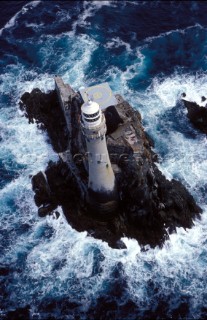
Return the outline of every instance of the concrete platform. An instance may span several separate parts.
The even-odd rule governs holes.
[[[106,82],[100,84],[82,89],[79,91],[85,103],[86,101],[87,103],[88,99],[89,99],[96,102],[100,105],[101,109],[104,110],[108,107],[114,105],[118,104],[117,103],[116,97],[114,95],[108,83]]]

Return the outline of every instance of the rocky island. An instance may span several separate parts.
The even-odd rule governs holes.
[[[87,200],[89,173],[88,168],[88,154],[86,144],[81,127],[81,108],[84,102],[83,94],[74,91],[69,85],[64,83],[60,77],[55,77],[55,90],[48,93],[41,92],[38,88],[23,94],[20,101],[20,107],[31,124],[35,122],[40,130],[46,130],[52,147],[59,155],[59,161],[55,163],[50,160],[44,172],[39,172],[32,177],[32,187],[35,194],[34,199],[38,209],[38,215],[42,217],[52,213],[58,220],[59,214],[56,207],[61,206],[68,222],[74,228],[79,231],[87,231],[89,235],[107,242],[112,248],[124,248],[124,244],[120,239],[124,237],[137,239],[142,248],[146,245],[153,247],[162,245],[172,232],[176,232],[176,227],[189,228],[193,226],[193,220],[199,217],[202,210],[195,202],[193,198],[181,182],[174,180],[168,181],[156,165],[158,158],[153,150],[153,142],[143,129],[141,114],[118,94],[114,96],[113,104],[106,107],[103,111],[106,123],[106,142],[111,164],[116,181],[118,200],[118,205],[112,214],[100,215],[90,207]]]
[[[182,100],[187,110],[187,115],[189,119],[195,128],[199,129],[202,132],[206,134],[207,134],[207,100],[205,96],[202,96],[200,105],[198,104],[194,101],[190,101],[187,97],[185,93],[183,93],[182,96]]]

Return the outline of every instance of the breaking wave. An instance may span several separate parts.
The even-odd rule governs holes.
[[[1,277],[4,298],[1,302],[2,315],[11,310],[29,305],[31,317],[38,319],[51,316],[61,319],[71,318],[77,314],[82,318],[87,318],[91,310],[100,308],[101,302],[109,300],[108,309],[113,300],[117,303],[114,313],[116,318],[129,318],[134,319],[135,315],[146,316],[146,312],[156,310],[162,302],[165,317],[176,316],[176,310],[181,304],[185,306],[186,316],[195,318],[202,315],[206,306],[206,280],[207,206],[206,201],[207,183],[206,137],[193,128],[186,116],[186,112],[180,100],[181,95],[184,91],[190,99],[199,102],[201,97],[205,92],[207,78],[205,72],[205,43],[206,29],[197,25],[177,30],[173,24],[172,30],[138,40],[136,36],[132,42],[128,42],[123,35],[112,28],[105,38],[102,19],[106,17],[111,21],[111,11],[115,15],[119,9],[117,1],[97,1],[80,3],[79,9],[76,2],[71,8],[48,3],[48,11],[55,20],[54,26],[49,26],[47,21],[38,21],[34,19],[35,12],[45,9],[45,3],[35,1],[24,6],[1,30],[1,36],[8,32],[7,40],[14,48],[12,54],[5,45],[0,80],[0,129],[0,169],[2,174],[0,183],[1,231],[1,250],[0,271],[4,273]],[[38,219],[31,188],[31,176],[40,170],[44,170],[49,160],[57,160],[57,156],[51,148],[47,135],[36,128],[36,124],[29,124],[22,113],[17,109],[20,95],[37,87],[46,92],[54,88],[53,78],[56,73],[60,75],[77,90],[81,87],[107,81],[115,92],[120,93],[136,108],[141,112],[145,128],[155,141],[155,149],[160,159],[159,167],[169,179],[176,178],[183,182],[204,211],[201,220],[196,220],[193,228],[189,230],[178,228],[162,248],[140,250],[139,244],[133,239],[123,238],[127,248],[121,250],[111,249],[106,243],[74,230],[68,225],[60,208],[56,209],[60,214],[59,220],[54,216]],[[199,47],[193,51],[193,57],[187,57],[188,47],[192,42]],[[123,5],[125,13],[133,7],[133,2],[126,1]],[[26,34],[21,38],[18,33],[19,26],[17,20]],[[179,65],[181,54],[186,60],[184,66]],[[160,63],[160,59],[166,59],[161,70],[157,67]],[[95,33],[90,30],[93,22],[96,26]],[[140,2],[139,8],[144,9],[147,4]],[[187,48],[180,47],[183,40]],[[173,45],[179,48],[176,53],[173,49]],[[168,45],[172,45],[170,53]],[[33,33],[27,33],[32,28]]]
[[[4,27],[0,29],[0,36],[2,36],[3,31],[7,29],[11,29],[17,25],[17,20],[19,19],[23,19],[25,14],[30,10],[31,10],[37,6],[41,1],[42,0],[33,0],[35,1],[31,1],[27,4],[23,6],[21,10],[14,15],[5,25]]]

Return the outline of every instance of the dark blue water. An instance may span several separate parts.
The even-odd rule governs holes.
[[[207,180],[207,138],[192,127],[186,116],[186,112],[179,100],[181,93],[186,92],[189,99],[199,102],[202,95],[207,95],[207,45],[207,3],[196,1],[42,1],[1,1],[0,6],[1,17],[0,26],[0,211],[0,243],[1,247],[0,270],[0,319],[18,319],[12,312],[19,309],[20,319],[207,319],[207,209],[206,202]],[[47,136],[38,130],[35,125],[29,124],[17,106],[21,94],[36,87],[46,91],[54,88],[53,78],[57,73],[76,90],[81,87],[108,81],[114,92],[120,93],[142,114],[144,126],[155,141],[155,149],[160,159],[159,169],[170,179],[175,178],[182,181],[204,211],[201,221],[195,221],[195,226],[190,230],[179,229],[162,248],[151,249],[147,247],[145,252],[140,252],[139,244],[133,239],[123,239],[128,249],[116,250],[109,248],[107,244],[72,229],[65,220],[63,214],[57,221],[51,217],[43,219],[38,218],[31,188],[30,176],[46,167],[47,161],[59,159],[47,141]]]

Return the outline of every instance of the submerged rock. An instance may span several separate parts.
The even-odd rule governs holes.
[[[68,129],[58,100],[56,92],[42,93],[38,88],[29,93],[25,93],[22,97],[20,106],[31,123],[34,119],[42,129],[47,131],[54,150],[59,152],[60,159],[56,164],[50,161],[44,173],[38,172],[32,179],[32,184],[35,195],[35,202],[39,209],[39,215],[43,216],[52,212],[59,206],[62,206],[65,215],[69,223],[78,231],[87,231],[88,235],[108,242],[111,247],[122,249],[125,245],[119,239],[124,236],[137,239],[141,246],[149,245],[153,247],[160,245],[169,237],[169,233],[175,231],[177,227],[189,228],[193,226],[193,220],[201,214],[201,208],[197,206],[193,198],[182,184],[177,180],[168,181],[156,166],[157,156],[152,150],[153,141],[143,130],[140,113],[132,108],[121,96],[117,95],[118,104],[112,108],[106,109],[106,122],[109,129],[107,135],[107,144],[112,164],[116,177],[120,199],[118,211],[105,222],[97,216],[92,215],[85,201],[85,191],[87,187],[88,174],[85,164],[87,160],[85,145],[81,133],[79,120],[80,116],[81,100],[79,95],[75,94],[68,107],[70,114],[72,126]],[[66,164],[67,153],[70,153],[70,163]]]

